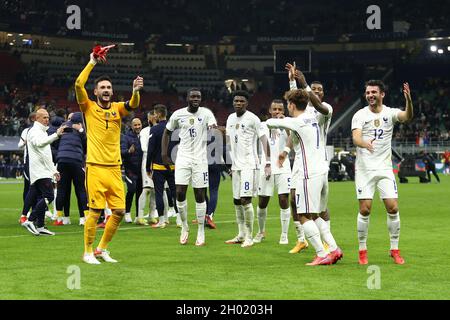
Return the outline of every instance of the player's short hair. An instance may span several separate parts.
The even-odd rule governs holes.
[[[154,111],[155,115],[157,113],[162,116],[165,117],[167,116],[167,109],[165,105],[161,104],[158,104],[154,106]]]
[[[201,90],[198,88],[194,88],[196,87],[192,88],[191,88],[187,90],[186,95],[188,97],[189,97],[190,93],[194,91],[197,91],[201,93]]]
[[[297,110],[305,110],[307,105],[309,101],[309,96],[308,92],[304,89],[298,89],[294,90],[286,91],[284,95],[284,99],[288,101],[289,103],[293,103],[296,106]]]
[[[245,97],[248,102],[249,100],[249,93],[247,91],[243,90],[238,90],[234,92],[233,91],[232,97],[233,101],[236,96],[240,96]]]
[[[112,85],[112,81],[110,77],[106,75],[101,75],[103,76],[100,76],[94,80],[95,87],[97,87],[98,83],[102,81],[109,81]]]
[[[311,85],[315,84],[320,85],[323,87],[323,84],[319,81],[313,81],[312,80]]]
[[[380,92],[385,92],[385,88],[386,89],[384,82],[380,80],[370,80],[365,83],[365,88],[367,88],[369,86],[378,86],[380,90]]]
[[[147,118],[149,116],[153,116],[155,114],[155,110],[153,109],[151,109],[151,110],[147,112]]]

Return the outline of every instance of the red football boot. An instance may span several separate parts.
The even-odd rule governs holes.
[[[205,218],[205,222],[206,226],[207,226],[211,229],[216,229],[216,225],[208,214],[207,216],[206,214]]]
[[[332,260],[332,264],[336,264],[341,258],[342,260],[343,254],[342,250],[338,247],[337,249],[331,252],[330,251],[330,255]]]
[[[362,265],[366,265],[368,264],[367,251],[368,250],[359,250],[359,264]]]
[[[309,266],[326,265],[331,265],[333,261],[330,254],[325,257],[322,257],[316,256],[312,262],[305,264]]]
[[[400,256],[400,250],[396,249],[398,250],[390,250],[390,255],[394,260],[395,263],[401,265],[405,263],[404,259]]]
[[[19,220],[19,223],[22,225],[26,220],[27,222],[27,216],[22,215]]]

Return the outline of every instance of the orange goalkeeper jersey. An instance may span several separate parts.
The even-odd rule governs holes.
[[[89,100],[85,103],[80,105],[80,109],[85,115],[87,138],[87,156],[86,163],[106,165],[121,165],[120,139],[121,131],[121,118],[128,114],[124,102],[112,102],[109,109],[101,108],[95,101]]]
[[[88,63],[77,79],[75,86],[77,101],[84,115],[86,124],[87,144],[87,156],[86,163],[104,165],[112,165],[116,166],[122,163],[120,148],[121,122],[121,118],[127,115],[131,109],[138,107],[140,99],[139,93],[133,94],[132,99],[128,102],[111,102],[109,108],[103,108],[93,101],[89,99],[84,86],[94,66],[92,63]]]

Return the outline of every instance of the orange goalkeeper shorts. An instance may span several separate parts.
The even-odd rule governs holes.
[[[109,209],[125,209],[125,196],[124,185],[122,179],[121,169],[120,166],[109,166],[94,164],[86,164],[86,190],[88,203],[88,207],[94,209],[104,209],[107,202]]]

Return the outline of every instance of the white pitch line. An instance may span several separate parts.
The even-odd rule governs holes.
[[[120,227],[120,230],[127,230],[125,231],[132,230],[138,230],[152,228],[149,226],[137,226],[135,227],[126,227],[124,228]],[[25,234],[21,235],[0,236],[0,239],[11,238],[30,237],[30,234]],[[56,235],[75,234],[84,234],[84,229],[83,231],[63,232],[56,232]],[[234,220],[232,221],[221,221],[217,224],[224,224],[235,223],[236,221]],[[280,219],[278,217],[268,217],[266,220]],[[98,227],[97,232],[101,232],[104,230],[99,228]],[[5,208],[0,208],[0,209],[4,209]],[[43,237],[47,237],[49,236],[45,236]],[[26,231],[25,228],[24,231]]]

